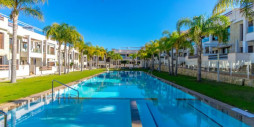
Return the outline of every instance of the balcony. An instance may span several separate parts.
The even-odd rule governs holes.
[[[192,56],[188,56],[188,59],[194,59],[198,58],[198,55],[194,55]]]
[[[41,53],[41,49],[39,48],[34,48],[30,51],[32,51],[32,53]]]
[[[228,58],[228,54],[219,54],[219,59],[222,60],[227,60]],[[217,60],[217,56],[218,58],[217,54],[212,54],[214,55],[209,55],[208,58],[208,60]]]

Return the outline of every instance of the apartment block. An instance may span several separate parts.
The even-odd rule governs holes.
[[[55,41],[46,38],[46,36],[42,34],[42,30],[40,29],[19,21],[18,24],[18,28],[17,32],[18,36],[17,47],[17,76],[39,75],[55,73],[57,71],[58,57],[58,43]],[[0,78],[6,78],[10,77],[10,68],[12,56],[12,48],[13,44],[12,39],[13,32],[12,25],[12,21],[6,16],[0,13],[0,69],[1,73],[0,74]],[[79,53],[77,49],[71,48],[70,50],[68,46],[68,52],[70,63],[72,63],[72,70],[79,69],[81,64],[80,65]],[[64,46],[61,46],[62,58],[64,58]]]

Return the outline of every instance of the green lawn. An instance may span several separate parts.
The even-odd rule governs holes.
[[[190,89],[208,96],[210,97],[226,103],[254,113],[254,88],[245,86],[240,86],[224,83],[219,83],[215,81],[208,80],[204,80],[204,78],[201,82],[197,82],[195,77],[186,76],[182,75],[174,76],[169,76],[168,73],[164,72],[156,72],[156,71],[152,74],[158,77],[162,78],[175,83],[182,86]],[[147,70],[142,70],[145,71]]]
[[[66,83],[72,82],[83,78],[91,76],[95,74],[102,73],[100,72],[106,71],[103,69],[99,69],[95,70],[88,70],[81,72],[82,71],[72,72],[68,74],[62,74],[61,76],[57,75],[40,76],[38,77],[23,79],[17,80],[17,83],[12,84],[8,82],[0,82],[0,103],[2,103],[18,99],[24,97],[51,89],[52,87],[51,81],[54,79],[55,79],[61,82]],[[53,85],[58,86],[60,85],[56,83]]]

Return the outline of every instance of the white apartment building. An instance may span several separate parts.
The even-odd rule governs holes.
[[[220,61],[226,61],[236,63],[240,61],[251,61],[251,63],[254,63],[254,33],[253,20],[250,20],[244,17],[241,12],[241,9],[237,8],[224,14],[224,15],[229,17],[231,22],[231,24],[228,28],[229,34],[230,32],[229,40],[227,43],[223,44],[219,42],[218,41],[217,37],[210,35],[209,37],[205,37],[202,41],[203,48],[202,61],[204,63],[210,62],[214,62],[217,58],[217,54],[220,53],[219,57]],[[191,65],[197,65],[196,47],[194,44],[194,54],[192,54],[188,53],[188,54],[185,58],[185,63],[187,66]]]
[[[122,61],[127,61],[127,64],[126,65],[122,64],[121,65],[122,67],[126,66],[124,67],[133,67],[133,63],[135,66],[136,67],[141,67],[142,65],[140,58],[138,56],[135,60],[134,58],[134,62],[133,60],[130,56],[130,54],[134,54],[135,53],[137,54],[140,48],[141,47],[124,47],[126,48],[118,49],[112,49],[112,51],[121,55],[123,59]],[[111,64],[115,65],[118,63],[112,63]]]
[[[58,43],[55,41],[46,39],[45,35],[41,34],[42,30],[40,29],[19,21],[18,24],[18,28],[17,35],[18,33],[17,50],[17,76],[38,75],[55,73],[57,71],[58,57]],[[12,56],[12,33],[13,35],[12,23],[6,15],[0,14],[0,78],[6,78],[10,77],[10,67]],[[68,49],[70,57],[70,63],[73,63],[72,70],[80,68],[79,55],[79,51],[72,48],[71,50]],[[61,46],[61,51],[64,52],[64,46]]]

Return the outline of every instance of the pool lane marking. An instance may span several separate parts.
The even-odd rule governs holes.
[[[132,126],[133,127],[142,127],[142,123],[141,122],[139,113],[137,105],[137,102],[134,100],[130,101],[131,114]]]
[[[148,104],[146,102],[146,105],[151,115],[154,122],[156,126],[157,127],[158,127],[158,125],[152,112]]]
[[[208,118],[221,127],[224,127],[220,124],[215,120],[207,115],[203,112],[198,109],[191,104],[189,102],[188,105],[189,105],[196,110],[207,117]]]

